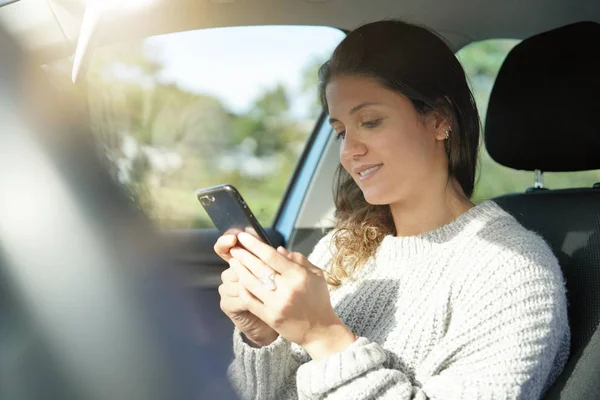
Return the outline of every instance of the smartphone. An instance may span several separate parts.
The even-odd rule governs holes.
[[[272,243],[248,206],[238,191],[232,185],[224,184],[208,188],[197,190],[197,198],[219,231],[223,234],[236,234],[240,232],[248,232],[273,247]]]

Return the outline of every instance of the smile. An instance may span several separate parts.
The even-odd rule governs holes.
[[[381,168],[382,165],[383,164],[372,167],[371,167],[359,173],[360,178],[358,179],[363,180],[367,178],[373,174],[376,171]]]

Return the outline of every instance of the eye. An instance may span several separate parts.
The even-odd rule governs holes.
[[[382,120],[383,119],[377,119],[369,121],[362,123],[361,122],[361,127],[365,127],[369,129],[375,128],[375,127],[379,126]]]
[[[346,134],[345,130],[343,131],[336,132],[336,139],[344,139]]]

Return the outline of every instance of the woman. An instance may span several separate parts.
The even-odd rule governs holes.
[[[556,259],[543,239],[529,231],[490,200],[474,207],[469,198],[473,192],[480,120],[461,65],[442,40],[427,29],[397,21],[383,21],[365,25],[348,34],[319,72],[321,96],[340,144],[340,166],[336,196],[336,228],[318,243],[309,259],[281,248],[274,250],[247,233],[220,237],[214,250],[231,265],[222,275],[221,308],[235,323],[234,358],[229,375],[242,398],[249,399],[420,399],[539,398],[560,372],[568,356],[570,338],[563,278]]]

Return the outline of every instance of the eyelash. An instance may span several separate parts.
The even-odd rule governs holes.
[[[342,139],[346,137],[345,136],[346,132],[344,131],[340,131],[342,132],[336,132],[336,140],[342,138]]]
[[[380,125],[382,119],[375,119],[377,120],[368,121],[360,124],[361,127],[365,127],[368,129],[373,129]],[[342,131],[340,132],[336,132],[336,139],[345,138],[346,131]]]
[[[369,129],[377,128],[376,127],[380,124],[382,120],[380,119],[376,119],[374,120],[365,122],[361,124],[361,127],[364,127],[363,126]]]

